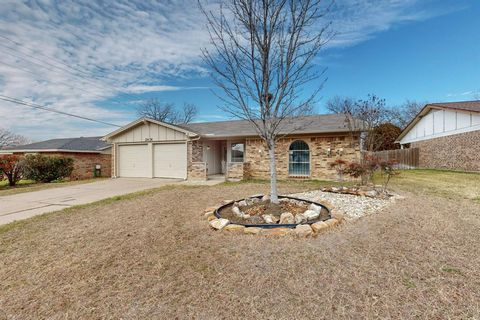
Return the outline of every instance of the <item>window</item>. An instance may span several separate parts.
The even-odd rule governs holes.
[[[242,143],[232,143],[231,146],[231,162],[243,162],[244,160],[244,144]]]
[[[300,140],[296,140],[290,145],[289,152],[289,176],[310,176],[310,156],[308,144]]]

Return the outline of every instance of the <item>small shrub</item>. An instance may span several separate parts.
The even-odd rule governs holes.
[[[360,162],[352,162],[348,164],[346,170],[345,168],[345,173],[349,175],[354,178],[361,178],[361,185],[367,185],[371,181],[374,173],[379,167],[379,163],[378,158],[366,155],[362,158]]]
[[[4,175],[6,176],[9,182],[9,186],[15,186],[17,182],[21,180],[23,176],[24,168],[24,162],[21,156],[14,155],[2,155],[0,158],[0,177],[2,181]]]
[[[395,167],[395,163],[390,161],[381,161],[383,162],[379,162],[379,167],[383,181],[382,186],[383,190],[381,191],[386,192],[387,188],[390,181],[393,176],[400,174]]]
[[[34,155],[29,155],[25,157],[25,178],[46,183],[65,178],[70,176],[73,170],[74,161],[72,158],[57,156],[46,156],[39,154]]]

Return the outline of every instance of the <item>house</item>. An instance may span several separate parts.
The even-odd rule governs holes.
[[[396,141],[401,144],[402,148],[409,147],[419,148],[419,166],[425,168],[446,169],[472,171],[480,171],[480,101],[468,101],[466,102],[434,103],[426,105],[403,131]]]
[[[105,136],[104,140],[112,144],[112,177],[132,177],[198,179],[206,180],[213,175],[225,175],[226,179],[269,178],[269,161],[267,148],[256,132],[252,124],[245,120],[213,122],[172,125],[146,118],[141,118]],[[276,147],[277,171],[279,178],[313,178],[317,179],[334,178],[337,173],[328,165],[338,157],[351,160],[359,155],[358,134],[352,134],[347,126],[344,115],[316,115],[288,119],[283,126],[282,135]]]
[[[74,159],[74,169],[71,176],[72,179],[84,179],[93,178],[95,170],[102,176],[107,177],[111,177],[111,145],[101,140],[101,137],[81,137],[79,138],[74,138],[54,139],[10,148],[6,150],[1,150],[0,154],[15,154],[20,155],[40,153],[49,156],[66,156]]]

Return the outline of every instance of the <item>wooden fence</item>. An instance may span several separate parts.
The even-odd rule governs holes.
[[[419,165],[419,148],[408,148],[410,149],[405,149],[382,151],[374,152],[373,155],[382,161],[390,161],[394,163],[397,169],[416,169]]]

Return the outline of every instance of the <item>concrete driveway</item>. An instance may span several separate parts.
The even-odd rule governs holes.
[[[0,225],[27,218],[49,212],[60,210],[71,206],[85,204],[112,197],[149,189],[160,187],[169,184],[174,184],[182,182],[184,180],[168,179],[150,179],[123,178],[119,179],[112,179],[89,183],[44,190],[23,193],[4,196],[0,196]]]

